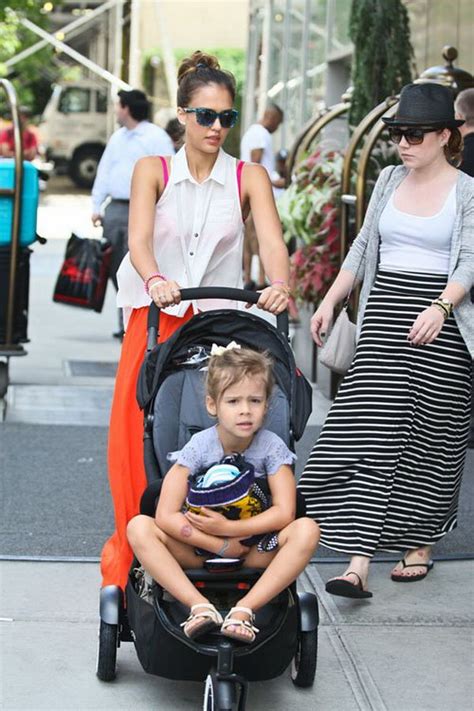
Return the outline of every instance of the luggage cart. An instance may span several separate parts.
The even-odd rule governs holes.
[[[5,326],[0,335],[0,401],[5,397],[9,382],[8,370],[10,357],[27,355],[27,353],[20,341],[26,341],[26,328],[24,337],[19,337],[17,325],[19,307],[25,313],[25,301],[27,306],[29,279],[29,252],[20,249],[21,201],[24,174],[22,134],[15,89],[7,79],[0,79],[0,87],[6,94],[12,117],[14,136],[15,155],[14,160],[14,179],[12,188],[0,187],[0,197],[10,198],[13,202],[13,207],[11,223],[11,237],[9,245],[9,256],[8,285],[4,282],[5,288],[0,292],[2,296],[0,300],[0,317],[4,322]],[[26,316],[23,312],[22,317],[26,321]]]

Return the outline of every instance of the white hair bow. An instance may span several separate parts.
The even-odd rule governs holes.
[[[241,348],[240,344],[236,343],[235,341],[231,341],[227,346],[219,346],[213,342],[211,349],[210,356],[220,356],[224,354],[228,350],[239,349]]]

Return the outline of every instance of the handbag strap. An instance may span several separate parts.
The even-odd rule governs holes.
[[[362,254],[360,258],[354,278],[350,289],[343,303],[342,309],[347,310],[351,296],[358,278],[359,271],[363,261],[368,246],[369,238],[367,238]],[[391,166],[391,170],[388,174],[385,182],[384,189],[388,184],[392,176],[396,166]]]

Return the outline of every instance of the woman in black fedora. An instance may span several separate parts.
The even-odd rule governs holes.
[[[332,594],[358,598],[372,597],[368,589],[369,564],[376,550],[400,553],[402,558],[390,574],[395,582],[415,582],[425,577],[433,566],[430,548],[456,526],[457,504],[466,451],[469,423],[471,358],[474,354],[474,308],[468,295],[474,279],[474,179],[457,170],[463,143],[453,111],[453,94],[448,87],[432,83],[409,84],[402,89],[396,117],[383,119],[389,128],[391,140],[397,144],[403,166],[384,168],[374,189],[362,229],[353,244],[332,287],[312,318],[311,333],[319,346],[330,327],[336,305],[346,297],[356,279],[363,278],[359,305],[357,350],[301,478],[298,489],[305,495],[308,514],[320,523],[322,545],[352,556],[344,575],[328,581],[325,589]]]

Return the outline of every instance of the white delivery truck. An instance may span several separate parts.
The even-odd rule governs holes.
[[[80,80],[55,85],[50,99],[44,110],[40,124],[41,140],[45,147],[47,159],[53,161],[57,172],[68,173],[77,186],[90,188],[94,181],[98,163],[105,147],[108,136],[108,112],[110,100],[107,88],[104,84],[90,80]]]

